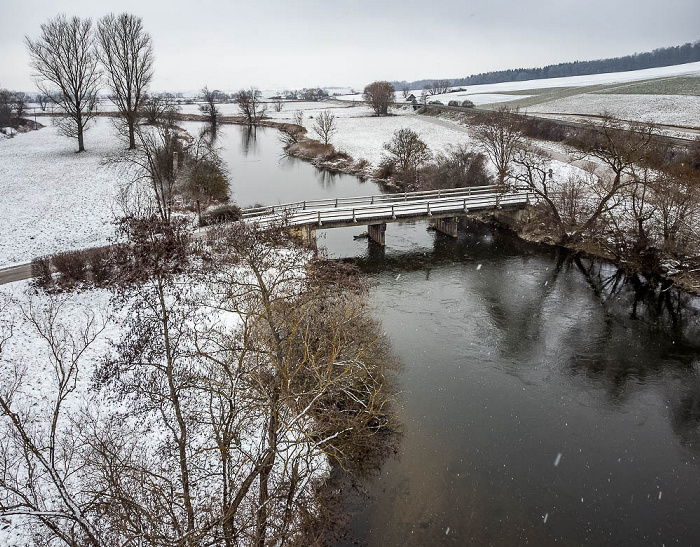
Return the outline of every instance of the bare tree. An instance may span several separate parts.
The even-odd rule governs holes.
[[[294,113],[293,118],[294,124],[298,125],[303,127],[303,124],[304,114],[302,110],[296,110]]]
[[[513,155],[513,163],[516,167],[514,178],[517,183],[526,187],[528,191],[532,192],[545,203],[554,221],[559,234],[560,241],[565,242],[567,230],[560,208],[562,202],[560,198],[561,188],[556,186],[558,182],[561,187],[561,181],[554,181],[551,163],[551,157],[544,151],[536,149],[532,146],[523,144]]]
[[[337,124],[335,120],[335,116],[328,110],[324,110],[321,114],[317,116],[313,128],[315,132],[321,139],[324,145],[328,144],[331,138],[337,131]]]
[[[180,109],[173,96],[168,93],[155,94],[147,95],[141,103],[141,113],[146,119],[147,123],[154,125],[159,125],[173,126],[177,115]]]
[[[28,101],[26,93],[22,92],[14,92],[12,99],[16,118],[21,118],[25,113],[27,109],[27,101]]]
[[[133,169],[133,184],[145,184],[151,191],[151,197],[158,216],[163,222],[170,222],[175,195],[177,172],[184,158],[184,153],[181,140],[175,132],[163,127],[143,127],[137,128],[136,135],[139,145],[136,152],[117,159],[116,161],[128,163]]]
[[[426,89],[423,89],[421,92],[419,99],[419,101],[422,105],[426,105],[428,101],[428,93]]]
[[[450,80],[435,80],[428,86],[428,90],[431,95],[444,94],[448,92],[451,84]]]
[[[95,106],[100,82],[100,74],[97,55],[95,50],[91,19],[82,19],[75,17],[68,20],[65,15],[60,15],[41,25],[42,34],[38,39],[32,40],[27,36],[25,40],[40,91],[51,97],[53,102],[59,105],[65,117],[57,125],[64,135],[78,138],[78,152],[84,151],[84,133],[88,123],[96,114]]]
[[[0,515],[7,517],[20,516],[36,527],[36,535],[50,544],[57,540],[67,545],[86,545],[100,547],[107,545],[99,529],[99,505],[86,486],[79,445],[75,441],[79,434],[79,425],[68,416],[66,406],[76,388],[84,355],[104,328],[104,324],[92,311],[86,311],[84,325],[75,333],[64,326],[63,319],[66,312],[62,310],[65,300],[52,297],[45,306],[37,306],[31,299],[27,305],[18,307],[21,320],[43,343],[46,349],[48,379],[44,402],[32,405],[22,399],[22,391],[27,381],[24,369],[16,362],[3,362],[3,381],[0,388],[0,427],[3,433],[0,448]],[[2,347],[8,336],[0,332],[0,360],[4,359]]]
[[[6,127],[10,126],[14,107],[13,98],[13,92],[6,89],[0,89],[0,127]]]
[[[395,131],[391,140],[384,144],[383,148],[388,152],[388,160],[394,163],[399,169],[404,176],[415,177],[419,167],[431,158],[431,154],[425,142],[421,140],[418,134],[409,128],[404,128]]]
[[[410,95],[410,87],[407,85],[403,85],[401,89],[403,98],[407,100]]]
[[[241,113],[249,126],[257,125],[264,117],[266,110],[266,105],[261,100],[261,94],[259,90],[253,87],[247,90],[242,90],[235,94],[235,100]]]
[[[200,105],[200,110],[206,117],[212,129],[215,130],[218,124],[220,116],[220,112],[217,106],[217,93],[214,91],[210,91],[206,86],[202,89],[202,93],[204,104]]]
[[[195,205],[200,224],[202,220],[201,211],[202,207],[206,208],[212,202],[226,203],[229,199],[229,182],[226,167],[219,151],[215,148],[209,135],[204,131],[186,148],[183,168],[181,173],[179,191],[189,202]]]
[[[42,111],[42,112],[46,111],[46,108],[50,99],[47,95],[43,93],[39,93],[38,95],[37,93],[36,101],[39,105]]]
[[[284,104],[282,99],[280,98],[274,100],[273,105],[275,111],[280,113],[283,109]]]
[[[590,229],[600,216],[608,210],[625,187],[638,181],[636,169],[653,151],[652,142],[657,131],[652,124],[633,124],[629,126],[613,116],[605,113],[600,122],[595,124],[589,124],[587,130],[578,133],[571,143],[579,150],[573,154],[581,159],[593,158],[608,170],[601,173],[598,177],[600,184],[600,194],[597,205],[587,221],[583,224],[577,234],[583,233]]]
[[[659,229],[662,240],[663,249],[673,254],[684,252],[692,253],[696,251],[700,237],[697,227],[700,214],[700,184],[687,177],[678,178],[662,173],[652,182],[653,188],[653,193],[650,200],[656,209],[660,220],[660,225]]]
[[[135,129],[146,90],[153,76],[153,53],[150,35],[144,31],[141,18],[124,12],[118,16],[109,14],[98,21],[97,34],[99,45],[98,54],[106,72],[108,85],[112,91],[115,102],[124,124],[129,142],[129,149],[134,149],[136,145]]]
[[[395,101],[395,90],[392,84],[386,81],[377,81],[365,86],[363,94],[363,98],[371,107],[374,111],[376,115],[387,115],[389,108]]]
[[[511,174],[511,166],[515,153],[520,147],[523,141],[521,134],[519,120],[516,112],[507,107],[501,107],[493,111],[484,114],[479,117],[475,131],[475,137],[488,157],[496,168],[498,185],[504,186]]]

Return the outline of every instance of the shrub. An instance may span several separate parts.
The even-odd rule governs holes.
[[[396,165],[394,161],[387,159],[381,162],[373,174],[374,178],[382,180],[390,179],[396,171]]]
[[[85,252],[81,251],[70,251],[57,254],[52,257],[52,263],[60,275],[60,282],[64,285],[69,285],[80,282],[85,281],[87,272],[86,268],[87,264],[87,257]]]
[[[492,181],[486,169],[486,157],[482,154],[471,150],[465,145],[451,146],[446,153],[437,155],[435,164],[429,166],[422,170],[421,175],[425,187],[432,188],[452,188],[490,185]]]
[[[86,257],[92,276],[92,280],[95,285],[103,285],[110,279],[112,272],[110,261],[110,254],[107,248],[102,247],[100,248],[95,248],[85,251]]]
[[[569,137],[570,130],[567,127],[556,121],[539,118],[529,117],[523,119],[521,126],[522,132],[525,136],[532,138],[558,142],[563,141]]]
[[[53,285],[53,278],[51,272],[51,259],[47,255],[42,257],[34,258],[31,264],[31,271],[35,286],[45,290],[49,288]]]
[[[431,154],[426,144],[415,131],[408,128],[403,128],[394,132],[391,140],[382,146],[388,152],[388,157],[404,175],[409,175],[415,173],[416,169],[426,162],[431,158]]]
[[[368,167],[370,163],[367,159],[363,158],[359,158],[361,159],[356,160],[354,164],[354,168],[359,170],[363,170]]]
[[[465,108],[474,108],[475,106],[475,104],[470,100],[464,100],[463,102],[462,100],[461,106]]]
[[[225,205],[213,208],[203,213],[200,219],[200,226],[207,226],[237,221],[241,219],[241,208],[235,205]]]
[[[309,139],[305,139],[291,145],[288,150],[289,154],[309,159],[322,158],[327,158],[335,152],[333,145],[329,144],[325,145],[317,140]]]
[[[450,100],[448,103],[448,106],[454,107],[458,107],[459,105],[458,101],[454,100]]]

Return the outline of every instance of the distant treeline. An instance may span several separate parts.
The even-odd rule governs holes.
[[[482,73],[463,78],[451,80],[451,86],[461,86],[564,77],[628,71],[681,64],[700,61],[700,41],[679,46],[656,49],[650,52],[641,53],[620,57],[589,61],[578,61],[546,66],[542,68],[522,68]],[[392,82],[397,90],[403,89],[406,85],[411,89],[421,89],[432,84],[435,80],[427,79],[410,82]]]

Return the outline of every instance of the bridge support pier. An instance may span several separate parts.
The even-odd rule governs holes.
[[[454,238],[457,238],[458,234],[458,217],[449,217],[447,218],[443,218],[437,219],[431,223],[434,229],[439,232]]]
[[[290,235],[294,238],[298,240],[304,245],[315,249],[317,244],[316,235],[316,229],[312,226],[306,225],[308,226],[301,226],[297,228],[290,228]]]
[[[374,224],[368,225],[368,236],[370,240],[376,243],[381,246],[385,246],[385,241],[386,223],[379,224]]]

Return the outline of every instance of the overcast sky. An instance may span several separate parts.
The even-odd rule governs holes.
[[[117,2],[102,0],[0,0],[0,87],[28,91],[35,91],[23,37],[38,38],[41,24],[58,13],[96,19],[110,12],[129,12],[143,17],[144,26],[152,36],[156,56],[153,90],[189,91],[208,85],[211,89],[233,90],[254,85],[262,89],[340,86],[360,87],[374,80],[414,80],[426,78],[455,78],[486,71],[618,56],[700,40],[700,0],[405,0],[315,0],[219,0],[121,0]]]

